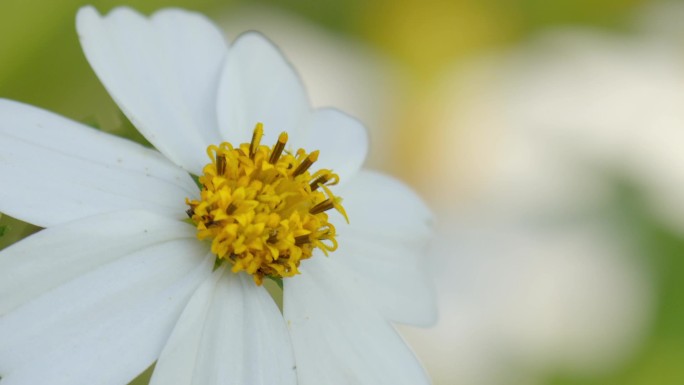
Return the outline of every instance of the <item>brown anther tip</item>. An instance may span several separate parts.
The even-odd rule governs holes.
[[[303,173],[308,170],[311,165],[317,160],[319,155],[319,151],[317,150],[308,155],[302,162],[295,170],[292,175],[297,176]]]
[[[286,132],[282,132],[279,136],[278,141],[274,146],[271,155],[269,159],[269,163],[274,164],[277,162],[281,155],[284,149],[288,139],[288,135]]]
[[[315,215],[331,209],[334,208],[334,204],[332,200],[328,199],[316,205],[309,210],[310,213]]]
[[[225,174],[226,166],[226,159],[224,155],[218,155],[216,158],[216,164],[217,174],[219,175],[223,175]]]
[[[185,211],[189,218],[193,218],[192,217],[194,214],[194,210],[192,209],[188,209]]]
[[[310,243],[310,239],[309,235],[303,235],[301,236],[295,237],[295,245],[297,246],[301,246],[307,243]]]
[[[315,191],[316,190],[321,186],[319,185],[323,185],[327,183],[329,179],[329,175],[325,174],[323,175],[322,175],[317,178],[312,182],[310,184],[311,191]]]

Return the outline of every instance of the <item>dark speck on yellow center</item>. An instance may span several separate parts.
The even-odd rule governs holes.
[[[217,262],[229,261],[234,272],[244,271],[252,275],[255,282],[261,285],[265,276],[282,278],[296,275],[301,261],[310,258],[316,248],[327,254],[337,249],[336,229],[329,221],[327,211],[334,208],[347,218],[339,197],[334,196],[328,187],[338,183],[339,177],[330,170],[322,169],[315,172],[309,170],[316,161],[320,152],[316,151],[309,153],[300,148],[294,154],[284,150],[289,136],[284,131],[272,147],[260,144],[264,129],[259,122],[254,131],[251,143],[244,143],[237,147],[225,142],[218,146],[212,145],[206,150],[212,162],[205,166],[199,180],[202,188],[199,200],[185,199],[190,208],[186,211],[198,228],[197,237],[202,240],[211,239],[211,251],[217,256]]]

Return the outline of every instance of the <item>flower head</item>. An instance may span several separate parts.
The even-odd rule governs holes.
[[[152,384],[424,384],[430,381],[390,323],[430,324],[434,319],[434,306],[429,287],[421,273],[421,253],[429,233],[430,213],[410,189],[385,175],[360,169],[367,151],[366,131],[360,123],[335,109],[311,109],[299,78],[275,47],[258,33],[245,33],[229,46],[215,27],[201,15],[175,9],[161,10],[148,19],[125,7],[101,17],[91,6],[79,10],[77,28],[87,60],[120,108],[156,149],[149,149],[33,107],[0,99],[0,179],[13,181],[0,190],[0,211],[46,228],[0,253],[0,375],[3,384],[125,384],[156,361]],[[283,280],[283,313],[260,284],[266,277]]]
[[[297,275],[300,261],[311,257],[316,247],[326,254],[337,249],[336,231],[325,212],[335,208],[346,216],[344,210],[326,184],[336,184],[340,178],[330,170],[322,169],[312,174],[308,171],[318,158],[318,150],[309,154],[301,148],[295,153],[283,153],[287,142],[287,132],[282,132],[272,149],[259,143],[263,134],[263,126],[258,122],[250,142],[235,148],[229,143],[225,142],[218,146],[210,145],[208,151],[211,163],[204,167],[203,174],[199,179],[202,189],[199,200],[185,200],[190,207],[186,212],[197,225],[199,239],[212,239],[211,251],[217,256],[217,262],[228,260],[233,264],[232,272],[245,271],[252,275],[257,284],[261,284],[265,276],[282,278]]]

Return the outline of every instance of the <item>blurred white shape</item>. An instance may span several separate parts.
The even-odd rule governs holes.
[[[581,29],[566,29],[547,33],[524,47],[478,59],[447,76],[434,101],[439,124],[430,142],[435,156],[424,169],[434,171],[422,180],[436,205],[442,208],[444,226],[433,255],[441,301],[442,318],[436,329],[409,333],[415,346],[426,348],[420,352],[439,384],[542,384],[546,375],[558,371],[582,375],[613,370],[630,358],[646,332],[653,312],[653,289],[647,266],[639,265],[634,246],[605,214],[614,199],[615,175],[628,179],[642,190],[653,212],[684,234],[684,57],[676,39],[666,39],[661,32],[622,36]]]
[[[496,201],[545,210],[549,207],[576,206],[590,207],[601,205],[607,194],[603,172],[619,173],[633,181],[646,193],[652,208],[684,233],[684,150],[684,56],[676,41],[658,38],[658,34],[624,37],[578,29],[552,32],[521,49],[479,60],[468,70],[459,72],[448,80],[439,98],[450,102],[442,111],[447,131],[434,140],[435,147],[446,146],[436,152],[444,155],[436,164],[461,164],[478,171],[465,179],[472,190],[471,195],[497,197]],[[448,183],[442,191],[449,195],[463,180],[464,174],[452,173],[444,178]],[[446,197],[435,197],[444,202]]]
[[[334,106],[356,117],[368,128],[371,142],[368,164],[376,168],[385,168],[393,137],[390,122],[400,100],[398,90],[399,84],[396,80],[403,71],[396,63],[360,41],[355,41],[327,30],[299,16],[276,8],[264,6],[245,6],[225,12],[219,23],[231,38],[249,30],[257,30],[269,36],[282,50],[287,52],[290,60],[299,71],[314,107]]]
[[[502,385],[542,383],[544,374],[554,371],[589,374],[611,369],[628,357],[641,338],[651,310],[651,289],[640,265],[597,224],[585,223],[581,226],[511,223],[503,218],[483,216],[479,210],[474,210],[443,226],[434,253],[436,278],[442,311],[438,325],[430,330],[409,329],[405,332],[433,375],[436,384]]]

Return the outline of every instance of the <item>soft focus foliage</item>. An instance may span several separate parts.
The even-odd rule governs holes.
[[[85,61],[73,26],[77,8],[92,2],[102,13],[118,5],[129,5],[147,13],[164,6],[180,6],[205,12],[232,36],[247,29],[261,29],[280,45],[304,76],[314,106],[335,105],[360,117],[371,129],[371,167],[381,168],[412,183],[438,214],[438,237],[435,248],[425,255],[433,265],[441,306],[441,321],[434,329],[407,331],[437,385],[466,384],[638,385],[684,383],[684,207],[680,198],[684,188],[684,156],[679,155],[684,129],[684,28],[680,27],[684,6],[647,0],[555,1],[527,0],[389,1],[176,0],[95,1],[5,0],[0,2],[0,97],[29,103],[140,142],[145,142],[118,110]],[[0,217],[0,249],[40,229],[5,216]],[[150,377],[146,372],[134,383],[143,385]]]

